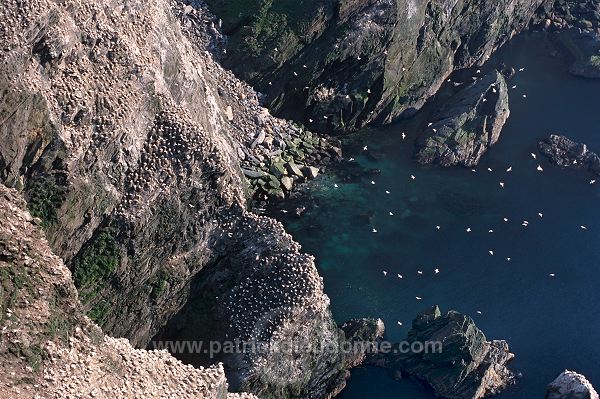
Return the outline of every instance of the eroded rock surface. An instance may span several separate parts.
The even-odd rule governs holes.
[[[2,328],[0,343],[0,358],[2,362],[0,377],[0,398],[65,398],[69,397],[88,398],[197,398],[226,399],[228,386],[222,365],[198,369],[183,364],[164,351],[135,350],[126,339],[116,339],[104,335],[99,327],[85,316],[69,271],[60,258],[51,251],[42,231],[40,219],[32,217],[26,209],[26,203],[16,190],[0,185],[0,273],[2,277],[0,288],[0,321]],[[256,398],[245,394],[239,397]]]
[[[397,347],[397,353],[379,354],[371,359],[374,364],[388,368],[398,374],[414,377],[424,382],[432,388],[438,397],[453,399],[476,399],[497,394],[515,381],[514,375],[506,366],[514,357],[505,341],[487,341],[482,331],[477,328],[471,318],[453,311],[442,314],[437,306],[417,316],[413,323],[412,328],[409,332],[404,349]],[[442,348],[433,346],[420,352],[405,350],[415,342],[422,343],[426,347],[428,343],[440,343]]]
[[[547,388],[545,399],[598,399],[599,395],[589,381],[583,375],[567,370],[565,370],[562,374],[555,379]]]
[[[218,0],[208,0],[209,7],[223,20],[223,30],[230,36],[224,62],[240,76],[266,95],[271,108],[278,114],[301,121],[309,127],[320,131],[347,130],[361,127],[371,122],[388,122],[399,116],[413,114],[435,92],[453,71],[483,63],[497,48],[526,27],[538,8],[554,1],[546,0],[485,0],[474,2],[438,0],[432,1],[398,0],[315,0],[299,2],[262,2],[258,0],[231,3]]]
[[[286,339],[312,343],[322,336],[336,345],[343,334],[333,321],[313,259],[304,254],[277,222],[248,213],[246,200],[252,191],[277,196],[285,193],[280,181],[301,169],[302,179],[317,175],[316,159],[326,153],[333,159],[340,151],[313,136],[305,140],[306,130],[275,118],[259,105],[257,93],[222,68],[213,58],[210,51],[218,51],[222,38],[215,28],[216,20],[204,10],[170,0],[113,2],[109,8],[103,1],[37,0],[26,2],[7,0],[0,9],[0,125],[0,182],[21,191],[32,214],[39,219],[51,248],[71,270],[84,311],[110,336],[129,339],[135,347],[142,347],[196,294],[193,289],[230,272],[229,285],[219,292],[219,312],[233,312],[241,306],[255,306],[266,313],[282,306],[285,310],[264,339],[273,342]],[[238,384],[275,397],[280,392],[302,393],[306,397],[322,396],[342,384],[346,374],[344,359],[335,351],[324,358],[309,354],[298,359],[290,357],[290,363],[261,362],[262,358],[242,357]],[[234,295],[237,287],[261,290],[267,283],[275,296],[267,303]],[[266,377],[282,366],[302,375],[303,380],[267,382]],[[233,324],[222,329],[232,339],[245,339],[251,325]],[[266,188],[258,182],[249,184],[240,165],[252,173],[273,176]],[[285,275],[300,287],[281,285]],[[278,273],[268,270],[270,264]]]
[[[504,77],[500,72],[494,71],[462,89],[456,94],[445,102],[441,109],[433,115],[432,125],[427,127],[425,132],[419,139],[416,157],[421,164],[437,163],[443,166],[461,165],[467,167],[476,166],[484,153],[498,141],[503,127],[510,114],[508,100],[508,88]]]
[[[542,140],[538,143],[538,147],[541,153],[550,159],[553,164],[564,167],[587,170],[597,175],[600,175],[600,157],[595,153],[589,150],[586,144],[576,142],[563,136],[557,135],[551,135],[548,139]]]

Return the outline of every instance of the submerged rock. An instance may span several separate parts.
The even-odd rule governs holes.
[[[497,142],[503,127],[510,113],[508,103],[508,91],[505,79],[500,72],[494,71],[461,90],[451,98],[445,104],[434,116],[435,122],[427,128],[427,132],[418,142],[417,160],[423,164],[438,163],[442,166],[462,165],[466,167],[471,167],[477,164],[484,153]]]
[[[553,381],[553,382],[548,385],[545,397],[545,399],[598,399],[599,397],[593,386],[591,384],[583,375],[567,370],[566,370]]]
[[[588,147],[582,143],[578,143],[563,136],[557,135],[551,135],[549,138],[542,140],[538,143],[538,147],[541,153],[550,159],[555,165],[577,169],[585,169],[600,176],[600,158],[596,153],[589,151]]]
[[[399,344],[391,353],[374,355],[371,362],[389,369],[396,375],[407,375],[418,379],[430,386],[438,397],[457,399],[475,399],[496,394],[515,381],[515,376],[505,365],[514,358],[505,341],[487,341],[485,336],[470,317],[451,311],[443,315],[437,306],[420,314],[414,321],[405,343]],[[416,350],[417,346],[422,346],[421,350]],[[406,350],[412,348],[411,352]]]
[[[600,78],[600,34],[594,33],[580,33],[579,29],[572,29],[565,32],[561,32],[555,36],[557,42],[560,48],[568,55],[572,62],[569,71],[572,75],[592,79],[596,79]]]

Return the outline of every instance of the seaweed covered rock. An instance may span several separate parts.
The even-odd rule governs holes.
[[[508,88],[504,77],[500,72],[494,71],[460,90],[454,96],[447,100],[440,110],[433,117],[433,123],[419,140],[416,158],[421,164],[437,163],[443,166],[461,165],[467,167],[471,167],[477,164],[485,152],[498,141],[503,127],[510,113],[508,102]]]

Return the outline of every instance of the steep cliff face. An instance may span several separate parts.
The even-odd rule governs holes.
[[[256,398],[251,395],[227,395],[228,385],[221,365],[203,369],[196,369],[184,365],[165,352],[136,350],[125,339],[115,339],[104,335],[100,329],[84,315],[70,272],[49,247],[40,225],[42,220],[30,216],[24,201],[17,191],[0,184],[0,324],[2,328],[0,336],[1,383],[0,397],[7,398],[71,397],[88,398],[209,398],[213,399]]]
[[[0,182],[21,191],[32,214],[44,228],[51,248],[70,268],[85,311],[107,334],[130,339],[135,346],[143,346],[195,294],[191,287],[221,287],[222,300],[207,309],[208,317],[221,317],[215,313],[227,308],[230,321],[246,320],[250,325],[223,324],[223,333],[230,338],[250,339],[245,335],[252,322],[259,322],[254,313],[238,318],[233,317],[244,303],[266,313],[283,307],[284,312],[269,323],[276,329],[260,339],[273,343],[325,337],[335,345],[343,336],[333,321],[313,259],[304,255],[278,223],[246,213],[247,184],[239,163],[251,157],[257,160],[256,169],[269,168],[268,155],[286,150],[286,137],[296,140],[300,132],[288,122],[277,120],[259,105],[256,94],[213,60],[210,51],[218,48],[221,38],[214,28],[215,21],[203,10],[164,0],[149,3],[140,1],[115,2],[38,0],[26,3],[8,0],[0,10],[0,27],[0,135]],[[287,392],[315,397],[338,387],[345,375],[343,359],[335,351],[327,359],[308,355],[289,366],[303,373],[293,384],[282,378],[273,383],[263,379],[280,364],[243,355],[239,384],[258,392]],[[239,293],[239,289],[260,289],[269,283],[275,296],[273,302],[263,303],[258,295],[253,302]],[[209,285],[222,274],[228,275],[228,287]],[[303,288],[280,284],[279,276],[287,276]],[[305,165],[312,176],[317,172]]]
[[[371,122],[388,122],[397,117],[411,114],[436,92],[446,77],[455,70],[483,63],[494,50],[527,26],[537,9],[550,0],[486,0],[480,1],[452,0],[417,1],[413,0],[364,0],[262,1],[208,0],[209,7],[223,20],[223,28],[230,38],[224,63],[266,95],[273,109],[280,115],[302,121],[311,128],[319,131],[346,130],[360,127]]]
[[[472,167],[478,164],[484,153],[498,141],[502,129],[509,116],[508,91],[506,80],[500,72],[494,71],[461,89],[453,96],[447,100],[433,116],[432,124],[420,138],[416,158],[421,164],[438,163],[443,166],[461,165],[467,167]]]

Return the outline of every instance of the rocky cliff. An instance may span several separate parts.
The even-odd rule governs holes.
[[[261,183],[247,184],[241,165],[250,158],[255,172],[272,169],[273,156],[300,168],[304,179],[319,172],[309,163],[316,160],[319,151],[340,155],[325,143],[302,139],[305,131],[270,115],[258,102],[256,94],[215,62],[210,52],[218,49],[221,38],[214,27],[215,21],[203,8],[196,9],[176,2],[122,2],[38,0],[26,3],[10,0],[0,10],[0,132],[0,180],[22,193],[32,214],[43,227],[51,249],[69,266],[85,312],[109,335],[128,338],[134,346],[142,346],[193,297],[200,295],[192,289],[228,275],[227,287],[209,284],[212,290],[220,287],[218,306],[208,307],[207,317],[225,318],[223,333],[230,338],[249,339],[253,324],[263,314],[277,314],[260,339],[271,344],[286,340],[301,344],[320,336],[335,346],[345,337],[333,321],[313,259],[305,256],[277,222],[248,213],[246,198],[258,189],[279,191],[284,172],[262,188]],[[280,375],[279,363],[245,353],[234,372],[241,377],[239,384],[268,397],[283,392],[318,398],[338,389],[346,376],[345,361],[334,350],[326,358],[310,353],[293,363],[302,373],[293,383],[281,378],[264,381],[269,374]],[[302,148],[290,156],[288,140]],[[272,296],[258,295],[267,288]]]
[[[325,132],[354,129],[372,122],[388,122],[397,117],[412,115],[434,93],[454,70],[483,63],[495,49],[526,27],[538,8],[554,2],[547,0],[485,0],[481,1],[447,0],[420,1],[410,0],[361,0],[261,1],[207,0],[208,5],[223,21],[223,30],[230,37],[223,62],[237,74],[267,96],[266,100],[277,114],[301,121],[312,129]]]
[[[471,318],[454,311],[443,314],[437,306],[418,315],[414,320],[405,342],[399,345],[392,351],[375,355],[369,361],[376,365],[388,368],[396,375],[414,377],[430,386],[438,397],[452,399],[478,399],[497,394],[515,381],[515,376],[506,366],[515,356],[509,351],[508,344],[504,341],[487,341],[485,336]],[[416,343],[420,345],[421,350],[406,350]],[[440,345],[436,350],[435,343]]]
[[[484,153],[498,141],[502,129],[510,114],[508,100],[508,86],[501,72],[493,71],[472,83],[464,86],[453,96],[445,101],[441,108],[433,116],[433,120],[420,137],[416,157],[421,164],[438,163],[443,166],[460,165],[470,167],[477,165]]]
[[[40,219],[32,217],[26,209],[26,204],[17,191],[0,185],[0,324],[2,328],[0,339],[0,358],[2,362],[0,398],[64,398],[69,397],[90,398],[161,398],[165,397],[226,399],[243,398],[251,399],[256,397],[247,394],[233,395],[227,393],[228,385],[222,365],[199,369],[184,365],[165,352],[136,350],[124,339],[115,339],[104,335],[99,327],[85,316],[69,271],[60,258],[51,251],[43,233]]]

